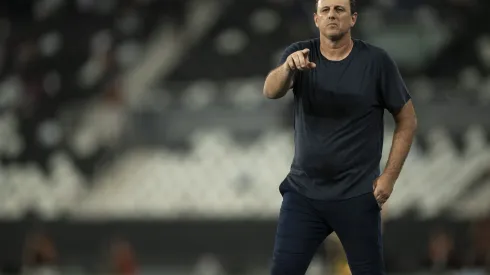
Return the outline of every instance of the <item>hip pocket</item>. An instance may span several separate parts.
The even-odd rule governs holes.
[[[382,206],[380,205],[376,199],[375,194],[374,196],[374,192],[369,193],[371,194],[371,197],[375,205],[380,212],[382,210]]]

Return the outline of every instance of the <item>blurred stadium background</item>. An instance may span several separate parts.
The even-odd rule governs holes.
[[[266,275],[272,251],[275,223],[281,198],[277,187],[288,171],[292,156],[291,97],[276,101],[267,100],[261,94],[264,77],[277,62],[279,54],[292,42],[317,36],[312,20],[313,0],[1,0],[0,5],[0,240],[0,262],[3,274],[87,274]],[[490,27],[488,20],[489,0],[358,0],[360,15],[355,36],[385,48],[397,62],[412,93],[419,118],[418,136],[393,195],[383,213],[386,263],[390,274],[488,274],[490,259]],[[343,252],[334,235],[319,250],[309,270],[308,275],[349,274]],[[391,143],[392,119],[387,115],[384,165]]]

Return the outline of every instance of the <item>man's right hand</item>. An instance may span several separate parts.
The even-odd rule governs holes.
[[[311,51],[307,48],[300,51],[295,52],[288,56],[287,60],[284,64],[288,70],[293,71],[299,70],[300,71],[310,70],[311,69],[316,68],[316,64],[314,63],[309,61],[309,51]]]

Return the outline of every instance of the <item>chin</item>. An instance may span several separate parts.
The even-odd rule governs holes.
[[[326,35],[328,39],[332,41],[336,41],[340,40],[344,37],[344,33],[338,32],[334,33],[327,33],[327,35]]]

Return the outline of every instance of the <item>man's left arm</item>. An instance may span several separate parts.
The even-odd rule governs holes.
[[[388,200],[393,190],[396,181],[400,174],[411,147],[417,126],[417,120],[411,96],[404,82],[397,66],[387,53],[384,51],[380,57],[380,65],[379,69],[380,75],[380,98],[384,107],[393,115],[396,124],[393,137],[392,144],[387,163],[381,176],[373,183],[374,192],[378,203],[382,205]]]
[[[399,112],[393,115],[395,122],[395,127],[392,144],[387,163],[384,170],[383,174],[390,178],[394,183],[398,178],[410,150],[417,127],[417,120],[412,100],[409,100],[402,108]]]

